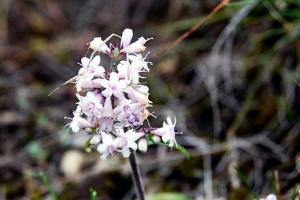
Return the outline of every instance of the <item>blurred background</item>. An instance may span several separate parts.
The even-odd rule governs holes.
[[[256,199],[271,193],[280,193],[281,199],[296,199],[300,181],[300,134],[299,111],[300,97],[299,81],[300,69],[300,2],[296,0],[233,0],[177,46],[161,53],[166,46],[209,14],[220,1],[214,0],[63,0],[1,0],[0,6],[0,200],[29,199],[59,199],[66,200],[99,199],[104,200],[135,199],[128,162],[120,157],[104,161],[100,160],[97,152],[88,153],[84,150],[85,136],[80,134],[72,134],[65,125],[70,122],[64,116],[71,116],[76,100],[73,84],[65,86],[50,96],[47,95],[58,86],[77,74],[79,67],[78,63],[87,50],[87,43],[97,36],[104,38],[113,33],[121,34],[122,30],[128,27],[133,29],[135,39],[141,36],[154,38],[147,46],[152,55],[148,57],[154,64],[147,78],[151,93],[150,99],[154,102],[153,110],[158,117],[150,119],[151,123],[159,125],[167,114],[177,116],[177,129],[183,133],[177,141],[189,151],[190,160],[179,152],[163,147],[153,147],[145,154],[137,154],[147,194],[151,200],[231,199],[236,200]],[[98,197],[92,197],[96,192]]]

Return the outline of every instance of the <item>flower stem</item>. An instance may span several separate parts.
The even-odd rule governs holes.
[[[136,152],[132,152],[129,157],[129,159],[132,171],[132,178],[135,185],[135,190],[136,188],[137,195],[140,200],[145,200],[144,189],[141,177],[139,168],[137,164],[135,153]]]

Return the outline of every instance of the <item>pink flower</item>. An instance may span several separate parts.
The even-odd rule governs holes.
[[[114,116],[112,104],[111,97],[109,97],[105,99],[104,106],[102,112],[102,117],[99,124],[100,124],[100,129],[103,131],[110,132],[112,130],[113,126],[113,118]]]
[[[105,97],[109,97],[112,95],[118,97],[122,96],[123,91],[126,86],[126,84],[124,80],[119,80],[119,77],[117,73],[116,72],[112,72],[110,75],[109,80],[103,79],[100,80],[100,84],[106,89],[102,91],[102,93]]]
[[[102,112],[102,117],[104,117],[113,118],[114,114],[113,111],[112,102],[110,97],[108,97],[105,99],[104,106]]]
[[[144,51],[146,42],[153,38],[146,39],[142,36],[136,41],[132,43],[133,33],[132,29],[124,29],[121,39],[117,34],[113,34],[103,41],[100,37],[96,37],[89,43],[89,47],[94,50],[90,55],[81,59],[81,67],[75,80],[77,92],[78,105],[71,122],[69,125],[73,132],[77,132],[82,129],[91,128],[93,136],[90,141],[91,144],[96,145],[102,159],[104,159],[117,153],[122,153],[124,157],[128,157],[131,151],[139,150],[145,152],[148,148],[147,140],[145,138],[145,132],[152,134],[153,140],[158,141],[163,140],[166,144],[168,141],[170,148],[177,144],[175,138],[176,132],[174,131],[176,122],[172,122],[171,118],[167,118],[162,127],[155,129],[142,127],[150,113],[147,108],[153,105],[149,98],[149,88],[145,85],[141,84],[142,73],[149,72],[149,68],[150,62],[145,61],[147,56],[143,56],[140,52]],[[100,56],[102,52],[111,59],[113,65],[104,67],[100,65],[101,60]],[[106,42],[113,37],[120,38],[120,45],[107,47]]]
[[[81,96],[77,94],[77,98],[79,99],[78,105],[79,105],[83,113],[87,116],[94,116],[98,118],[100,118],[102,114],[103,109],[103,105],[101,103],[103,99],[102,95],[94,92],[88,91],[90,92],[87,92],[86,96]]]
[[[111,132],[113,128],[113,122],[114,124],[113,118],[105,117],[104,117],[99,121],[100,125],[100,130],[103,131],[107,132]]]
[[[138,146],[136,142],[140,137],[144,136],[144,133],[142,132],[136,132],[132,129],[128,130],[129,131],[124,132],[124,129],[121,127],[116,129],[116,133],[118,137],[116,138],[117,146],[122,149],[121,150],[122,154],[125,158],[129,157],[130,153],[130,149],[135,150],[137,150]]]
[[[102,142],[97,146],[97,150],[101,155],[101,159],[107,159],[108,156],[113,156],[117,149],[116,143],[114,139],[111,134],[105,133],[106,132],[101,132]]]

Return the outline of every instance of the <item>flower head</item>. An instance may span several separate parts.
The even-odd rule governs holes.
[[[107,39],[103,40],[99,37],[94,38],[88,45],[93,51],[92,55],[82,58],[80,63],[81,67],[75,80],[75,86],[77,91],[76,95],[78,99],[77,108],[74,112],[70,127],[74,132],[93,130],[91,139],[89,140],[92,145],[97,147],[97,151],[101,154],[101,158],[105,159],[118,153],[122,153],[123,157],[128,157],[132,151],[138,151],[146,152],[148,148],[148,144],[146,138],[146,134],[152,134],[154,140],[168,142],[170,147],[177,145],[175,138],[175,126],[176,122],[168,118],[161,128],[142,128],[150,114],[148,108],[153,104],[149,99],[149,88],[141,82],[144,73],[149,71],[150,62],[146,61],[147,56],[141,54],[146,48],[145,43],[151,39],[142,37],[132,43],[133,33],[132,29],[125,29],[122,33],[120,43],[116,45],[106,45]],[[101,66],[101,54],[108,56],[112,61],[110,66]]]

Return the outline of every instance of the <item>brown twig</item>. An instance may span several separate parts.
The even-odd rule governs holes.
[[[213,10],[207,15],[203,18],[202,18],[189,30],[180,36],[173,42],[171,44],[166,46],[159,51],[158,52],[158,53],[153,56],[155,57],[160,56],[165,53],[171,49],[172,49],[175,47],[188,37],[197,30],[203,25],[218,12],[227,5],[230,1],[231,0],[222,0],[219,4],[215,6]]]
[[[275,186],[278,199],[279,200],[283,200],[281,193],[281,188],[279,178],[278,172],[276,169],[273,173],[275,182]]]

